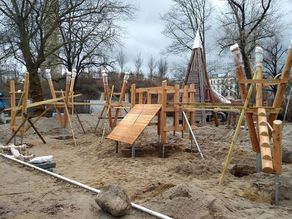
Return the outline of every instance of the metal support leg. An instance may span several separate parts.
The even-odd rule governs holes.
[[[193,140],[191,138],[190,149],[191,154],[193,150],[193,148],[192,150]]]
[[[135,145],[132,145],[132,157],[134,160],[135,156]]]
[[[116,149],[115,147],[116,150],[116,154],[120,153],[119,152],[119,143],[120,142],[116,141]]]
[[[261,171],[261,155],[262,154],[258,153],[256,155],[256,172],[258,175]]]
[[[62,128],[62,139],[65,140],[65,134],[66,130],[65,132],[66,128]]]
[[[280,188],[280,177],[281,176],[277,175],[275,177],[275,205],[278,206],[279,206],[279,197],[280,193],[279,195],[280,191],[279,192]]]

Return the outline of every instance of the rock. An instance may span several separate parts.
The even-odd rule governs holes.
[[[126,193],[120,186],[116,185],[110,185],[105,187],[104,187],[97,196],[95,200],[96,202],[102,210],[114,216],[123,216],[129,213],[129,212],[131,208],[131,203]]]
[[[285,148],[283,148],[282,153],[282,161],[286,163],[292,163],[292,151]]]
[[[190,191],[188,186],[184,184],[179,184],[181,185],[178,185],[172,189],[170,196],[169,194],[169,199],[171,200],[175,198],[180,197],[191,198],[192,196],[190,195]]]

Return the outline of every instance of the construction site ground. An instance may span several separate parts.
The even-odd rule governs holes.
[[[219,178],[225,157],[228,151],[232,136],[233,130],[223,125],[216,127],[211,124],[193,129],[206,160],[201,159],[199,153],[189,153],[190,141],[186,133],[183,139],[179,132],[175,137],[169,132],[167,137],[168,142],[165,146],[165,158],[160,158],[161,150],[156,132],[156,126],[147,127],[135,143],[136,153],[136,159],[131,158],[131,145],[121,144],[119,155],[115,154],[115,142],[107,139],[102,140],[102,127],[106,127],[108,135],[107,121],[94,133],[94,128],[97,121],[97,114],[82,114],[80,116],[87,134],[83,133],[76,116],[72,116],[74,131],[77,141],[77,147],[71,138],[64,140],[60,137],[62,130],[54,118],[42,118],[35,125],[48,143],[44,145],[32,129],[24,136],[24,141],[29,147],[27,152],[38,156],[53,155],[57,166],[54,172],[98,189],[110,184],[118,184],[124,188],[130,197],[131,201],[172,217],[179,218],[292,218],[292,164],[283,164],[283,172],[281,176],[280,207],[273,205],[275,175],[261,173],[257,174],[255,170],[255,154],[251,148],[248,132],[242,129],[231,160],[230,170],[226,176],[224,185],[219,185]],[[99,209],[95,203],[93,194],[72,186],[48,176],[0,158],[0,218],[110,218]],[[283,134],[283,147],[291,150],[292,134],[292,124],[285,124]],[[0,142],[4,143],[10,136],[9,124],[0,125]],[[127,218],[152,218],[133,210]],[[70,127],[66,133],[71,136]]]

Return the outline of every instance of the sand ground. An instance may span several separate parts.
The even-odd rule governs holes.
[[[186,134],[182,139],[179,132],[175,137],[169,133],[168,142],[165,146],[166,152],[166,157],[161,159],[161,148],[158,143],[158,139],[155,126],[148,127],[135,143],[136,151],[136,159],[131,158],[131,147],[124,144],[120,145],[120,154],[115,154],[115,142],[108,139],[101,140],[102,128],[94,133],[94,128],[97,121],[97,115],[81,114],[81,119],[86,131],[84,135],[75,115],[73,118],[73,126],[77,141],[76,147],[72,139],[62,140],[56,139],[62,132],[54,118],[42,118],[36,125],[48,143],[44,145],[32,130],[25,136],[24,140],[30,147],[27,152],[39,156],[52,154],[57,165],[54,172],[76,180],[96,188],[100,188],[109,184],[117,183],[125,189],[133,202],[138,203],[175,218],[292,218],[292,164],[284,164],[281,179],[280,207],[274,207],[273,202],[274,184],[275,176],[263,173],[255,174],[255,154],[251,148],[247,131],[241,130],[240,137],[233,154],[230,167],[236,174],[227,173],[224,185],[219,185],[218,181],[231,139],[233,130],[223,125],[218,127],[211,125],[194,129],[194,131],[206,160],[201,159],[199,153],[189,153],[190,141]],[[60,186],[63,199],[70,204],[63,204],[65,211],[56,215],[60,218],[68,213],[69,217],[75,215],[94,215],[96,211],[89,206],[96,206],[91,195],[72,188],[63,191]],[[4,203],[5,208],[12,209],[7,213],[0,211],[0,217],[21,216],[22,212],[17,210],[13,203],[17,201],[25,209],[26,205],[30,206],[29,202],[15,198],[0,196],[0,204]],[[37,181],[44,182],[44,177],[38,178],[36,172],[29,172],[27,177],[21,177],[21,174],[13,174],[11,182],[16,184],[29,181],[33,177]],[[292,149],[292,124],[285,124],[283,138],[283,147]],[[8,124],[0,126],[1,134],[0,141],[4,142],[10,135]],[[11,165],[7,166],[5,161],[1,161],[0,165],[1,169],[5,169],[3,174],[10,177],[8,173],[15,170],[9,170]],[[57,191],[59,187],[49,180],[43,187],[47,187],[49,192],[54,187]],[[13,190],[7,183],[2,183],[1,187],[8,191]],[[71,201],[79,210],[73,210],[70,214],[70,207]],[[32,198],[36,201],[41,199],[46,200],[46,196],[42,197],[36,195]],[[88,201],[86,205],[80,200],[84,195]],[[51,215],[42,212],[42,217],[50,217]],[[33,211],[36,206],[32,205],[29,211]],[[57,203],[59,196],[55,198]],[[66,130],[69,135],[70,130]],[[63,192],[67,194],[63,196]]]

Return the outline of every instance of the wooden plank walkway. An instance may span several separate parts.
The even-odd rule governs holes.
[[[133,144],[146,127],[151,121],[161,108],[162,104],[136,104],[125,117],[113,130],[107,137],[109,139],[129,144]]]

